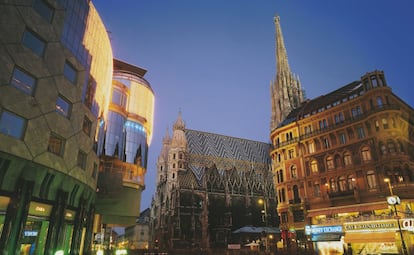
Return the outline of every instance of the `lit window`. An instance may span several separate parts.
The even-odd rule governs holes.
[[[320,186],[318,182],[315,182],[313,185],[314,196],[316,197],[320,197],[321,195],[321,191]]]
[[[314,143],[309,143],[308,146],[309,153],[314,153],[315,151],[315,147]]]
[[[33,3],[33,8],[38,14],[44,18],[49,22],[51,22],[53,17],[54,11],[54,9],[50,6],[43,0],[34,0]]]
[[[352,164],[352,158],[350,153],[349,152],[345,152],[344,155],[344,165],[347,166]]]
[[[40,56],[42,56],[44,52],[46,43],[39,37],[30,31],[26,30],[24,33],[22,42],[24,46],[25,46],[30,49],[36,54]]]
[[[318,173],[318,167],[316,159],[315,161],[314,159],[311,163],[311,167],[312,173]]]
[[[27,94],[32,95],[36,82],[35,78],[26,72],[21,69],[17,67],[15,67],[13,71],[13,77],[12,75],[11,85],[22,91]]]
[[[293,148],[292,150],[291,148],[288,152],[289,159],[293,159],[295,157],[294,152]]]
[[[367,176],[367,180],[368,188],[371,189],[376,188],[377,185],[374,171],[373,170],[369,170],[367,173],[366,178]]]
[[[59,96],[56,102],[56,111],[62,115],[68,118],[70,114],[71,109],[71,105],[68,100],[65,99],[60,96]]]
[[[292,165],[291,168],[291,177],[293,178],[297,178],[297,169],[295,165]]]
[[[339,189],[341,191],[346,191],[347,189],[347,184],[346,180],[344,176],[340,176],[338,179]]]
[[[77,164],[80,168],[85,169],[86,169],[87,154],[86,153],[82,151],[78,151]]]
[[[62,156],[63,154],[64,145],[64,141],[63,138],[59,137],[59,136],[53,133],[50,136],[49,140],[48,149],[49,152]]]
[[[10,112],[4,111],[0,114],[0,132],[4,134],[18,139],[22,139],[23,138],[24,130],[26,126],[26,120]]]
[[[387,119],[385,118],[383,118],[382,121],[383,127],[384,129],[388,129],[389,128]]]
[[[327,168],[328,169],[332,170],[333,169],[335,168],[333,157],[329,156],[328,156],[326,160]]]
[[[364,146],[361,151],[362,159],[364,161],[370,161],[371,159],[371,155],[369,147],[365,146]]]
[[[64,69],[64,75],[66,78],[67,79],[74,84],[76,83],[76,79],[77,73],[76,69],[69,63],[67,62],[65,62]]]

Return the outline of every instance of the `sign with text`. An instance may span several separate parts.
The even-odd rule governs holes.
[[[346,232],[349,231],[359,231],[357,232],[364,231],[368,231],[366,232],[373,231],[381,231],[386,230],[388,231],[393,230],[397,230],[398,228],[398,224],[396,220],[384,220],[382,221],[375,221],[355,222],[349,223],[351,222],[344,223],[344,228]]]

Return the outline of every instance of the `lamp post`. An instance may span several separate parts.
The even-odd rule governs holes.
[[[387,197],[387,200],[388,204],[393,206],[394,207],[394,211],[395,217],[397,221],[399,231],[402,245],[402,249],[403,255],[408,255],[407,250],[403,236],[403,235],[399,219],[399,217],[396,205],[399,204],[400,204],[400,199],[399,197],[394,195],[392,186],[389,178],[384,178],[384,182],[387,182],[391,197]]]
[[[261,206],[263,203],[263,211],[262,209],[263,216],[263,220],[265,224],[265,228],[266,227],[268,226],[267,215],[267,208],[266,201],[263,199],[259,199],[258,202]],[[268,239],[266,231],[264,231],[266,236],[265,237],[265,250],[268,251]]]

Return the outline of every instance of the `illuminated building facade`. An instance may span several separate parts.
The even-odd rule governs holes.
[[[110,93],[113,67],[113,59],[111,45],[105,28],[96,10],[91,2],[86,0],[27,0],[25,1],[1,1],[0,8],[2,19],[0,26],[0,216],[0,248],[2,254],[51,254],[58,250],[68,254],[77,254],[90,249],[98,173],[99,159],[94,149],[96,128],[99,116],[105,116]]]
[[[414,195],[412,191],[414,186],[414,110],[396,95],[388,85],[382,71],[373,71],[364,75],[359,79],[318,98],[304,101],[294,108],[280,121],[274,118],[275,126],[271,131],[271,140],[274,147],[271,154],[278,204],[277,209],[280,219],[280,226],[285,246],[314,248],[323,254],[342,254],[350,248],[356,254],[413,254],[413,217]],[[391,194],[398,195],[401,201],[395,208],[387,203],[387,197]],[[282,33],[277,33],[276,37],[281,37]],[[404,253],[404,245],[409,253]],[[399,221],[394,217],[398,213]]]
[[[144,79],[146,70],[121,61],[114,59],[114,70],[109,107],[106,118],[100,122],[98,135],[97,152],[100,157],[100,162],[97,192],[96,211],[99,215],[96,226],[103,225],[109,233],[111,226],[127,226],[135,224],[136,219],[140,214],[141,194],[145,187],[144,179],[147,167],[148,149],[152,137],[154,105],[154,94],[149,82]],[[96,233],[100,232],[100,228],[95,228]]]
[[[232,232],[247,225],[256,226],[273,226],[277,224],[275,196],[270,169],[270,160],[269,156],[270,144],[222,135],[187,129],[180,113],[173,127],[172,138],[167,131],[163,141],[163,146],[157,161],[157,169],[156,192],[152,203],[151,222],[151,230],[152,242],[149,247],[163,250],[176,249],[204,249],[226,248],[231,242]],[[259,204],[259,199],[264,200],[266,206],[271,209],[263,211],[263,204]]]

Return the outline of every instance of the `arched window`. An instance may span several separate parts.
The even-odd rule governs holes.
[[[347,166],[352,165],[352,158],[350,153],[349,152],[345,152],[343,158],[344,156],[344,165]]]
[[[353,190],[355,186],[355,181],[356,181],[353,175],[351,174],[350,176],[349,174],[347,178],[348,190]]]
[[[377,98],[377,103],[378,107],[382,107],[383,106],[383,102],[381,97],[379,95]]]
[[[283,170],[279,170],[278,173],[278,182],[280,183],[284,182],[283,174]]]
[[[375,176],[375,172],[373,170],[369,170],[366,175],[368,187],[369,189],[373,189],[377,187],[377,182]]]
[[[387,149],[384,143],[380,142],[379,145],[381,152],[382,155],[386,155],[387,153]]]
[[[297,170],[296,165],[292,165],[290,171],[291,169],[291,178],[297,178]]]
[[[394,142],[392,141],[394,140],[388,139],[387,141],[387,145],[389,153],[394,154],[395,154],[396,151]]]
[[[300,201],[299,190],[297,185],[294,185],[293,187],[293,191],[294,201],[296,204],[296,202]]]
[[[347,182],[344,176],[340,176],[338,179],[339,189],[341,191],[346,191],[348,189],[347,186]]]
[[[321,195],[320,184],[318,182],[314,182],[313,186],[314,196],[316,197],[320,197]]]
[[[330,181],[330,191],[333,192],[337,192],[338,190],[338,188],[335,178],[331,178]]]
[[[312,173],[316,174],[317,172],[318,174],[318,165],[316,160],[313,160],[311,163],[311,167]]]
[[[382,118],[382,122],[383,126],[384,129],[388,129],[389,128],[387,119],[386,118]]]
[[[327,169],[330,170],[334,169],[335,167],[334,161],[332,156],[328,156],[326,159],[326,161]]]
[[[371,155],[370,148],[368,146],[364,146],[363,148],[362,146],[361,152],[361,156],[363,161],[370,161],[371,159]]]

